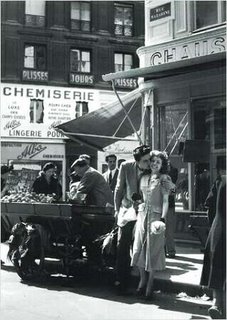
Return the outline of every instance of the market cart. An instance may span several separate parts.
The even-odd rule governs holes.
[[[36,279],[42,277],[46,271],[47,259],[58,259],[63,264],[63,271],[66,275],[75,274],[78,263],[82,263],[91,265],[102,268],[104,265],[100,242],[96,241],[101,236],[111,231],[114,224],[113,208],[70,204],[66,203],[59,204],[55,203],[12,203],[1,202],[2,219],[6,228],[6,233],[11,233],[9,240],[9,256],[15,267],[17,272],[22,279]]]

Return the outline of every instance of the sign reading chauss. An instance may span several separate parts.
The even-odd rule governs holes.
[[[154,8],[150,9],[150,22],[167,17],[171,16],[171,3],[166,3],[164,4]]]

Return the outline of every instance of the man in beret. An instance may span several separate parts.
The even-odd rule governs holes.
[[[108,184],[105,180],[101,173],[96,170],[88,165],[87,160],[79,158],[73,163],[74,173],[80,177],[80,181],[75,183],[71,183],[70,187],[70,191],[69,195],[71,200],[75,203],[84,203],[84,200],[87,205],[106,206],[108,204],[113,205],[113,195],[111,190]]]

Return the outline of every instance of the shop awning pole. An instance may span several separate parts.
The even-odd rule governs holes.
[[[125,108],[117,92],[114,85],[114,81],[112,81],[112,86],[113,90],[117,97],[122,107],[129,122],[140,143],[142,145],[143,143],[139,135],[138,134],[137,130],[135,128],[128,114],[126,109]]]
[[[172,136],[164,150],[165,152],[172,141],[175,136],[176,136],[177,132],[180,127],[180,126],[184,120],[188,113],[187,111],[185,114],[178,125],[178,126]],[[178,137],[176,142],[178,142],[178,138],[179,139]]]
[[[121,122],[113,135],[114,136],[116,136],[117,133],[121,127],[127,117],[126,114]],[[138,99],[139,98],[137,98],[132,105],[127,113],[129,116],[129,114],[133,108],[136,103]]]

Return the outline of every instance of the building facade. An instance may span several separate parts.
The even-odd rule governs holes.
[[[217,176],[216,166],[221,161],[225,161],[226,151],[226,1],[203,1],[145,0],[145,45],[137,50],[140,62],[140,68],[123,72],[102,76],[107,81],[127,77],[140,79],[139,87],[142,94],[144,103],[143,107],[147,115],[144,127],[144,142],[151,144],[154,149],[165,150],[169,153],[172,165],[178,169],[178,175],[176,199],[176,210],[179,214],[175,231],[184,233],[188,230],[190,215],[203,215],[206,210],[204,203],[211,185]]]
[[[44,162],[51,161],[55,162],[62,177],[64,187],[69,183],[64,178],[68,176],[67,169],[79,154],[84,153],[90,154],[92,158],[92,165],[97,168],[97,151],[84,144],[68,139],[62,134],[53,128],[58,125],[81,116],[111,102],[115,97],[111,89],[111,84],[102,81],[102,74],[112,71],[127,70],[139,66],[139,60],[136,52],[137,48],[144,44],[144,1],[44,1],[27,0],[25,1],[1,1],[2,55],[1,86],[2,124],[1,128],[2,146],[2,163],[6,163],[10,160],[14,160],[15,166],[19,173],[23,169],[29,177],[34,177],[34,171],[38,172]],[[122,95],[138,86],[136,79],[122,79],[114,83]]]

